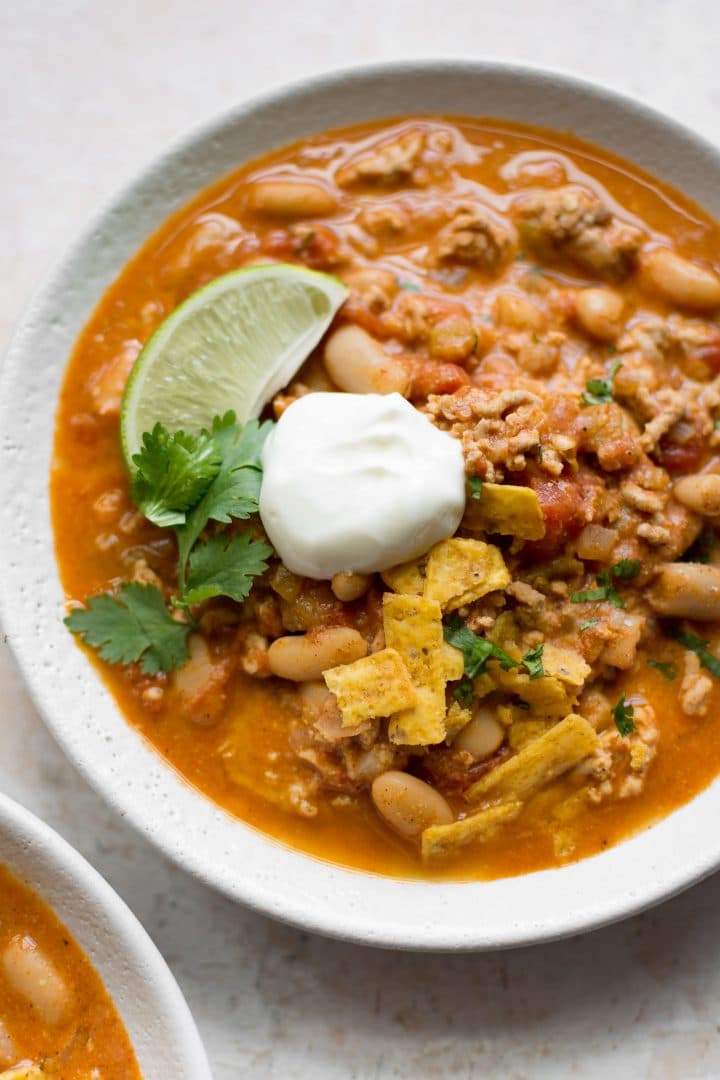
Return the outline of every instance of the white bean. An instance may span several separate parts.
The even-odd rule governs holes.
[[[482,760],[491,756],[500,746],[504,739],[504,730],[487,707],[481,706],[475,712],[469,723],[462,729],[453,743],[453,748],[469,752],[476,760]]]
[[[602,287],[581,289],[577,294],[575,302],[576,316],[581,326],[591,335],[601,340],[614,341],[619,335],[623,327],[624,299],[620,294],[610,288]]]
[[[545,327],[546,321],[545,316],[538,306],[524,296],[510,292],[502,292],[497,295],[494,305],[494,312],[496,320],[503,325],[514,329],[540,331]]]
[[[350,602],[362,596],[368,591],[373,579],[373,575],[347,572],[340,572],[332,577],[331,588],[337,599],[343,602]]]
[[[178,668],[173,675],[173,686],[179,692],[186,695],[192,695],[201,691],[209,684],[213,671],[213,666],[208,646],[201,634],[194,634],[189,637],[188,645],[189,657],[182,667]]]
[[[59,1024],[71,1006],[71,993],[66,983],[51,960],[44,954],[31,936],[18,936],[11,940],[2,954],[2,966],[8,982],[15,991],[26,999],[44,1022],[53,1025]]]
[[[249,188],[247,200],[250,209],[272,216],[287,218],[320,217],[333,214],[338,208],[338,201],[328,190],[318,183],[292,180],[268,180],[255,181]]]
[[[689,618],[704,621],[713,621],[720,620],[720,567],[704,565],[697,563],[669,563],[662,565],[649,593],[648,598],[654,610],[663,615]]]
[[[720,306],[720,277],[712,271],[678,255],[675,251],[665,248],[658,248],[647,254],[643,261],[643,267],[647,278],[655,290],[666,299],[681,306],[702,311],[712,311]]]
[[[331,627],[313,630],[306,634],[286,636],[276,639],[268,649],[268,662],[271,672],[278,677],[300,682],[319,680],[324,671],[336,666],[350,663],[367,655],[368,648],[365,640],[358,631],[347,627]]]
[[[686,507],[704,516],[711,517],[720,515],[720,474],[707,473],[683,477],[674,484],[673,493],[676,499]]]
[[[324,361],[330,378],[341,390],[352,393],[374,393],[385,394],[396,392],[406,395],[410,384],[410,378],[405,368],[397,359],[386,353],[381,344],[363,329],[355,325],[347,325],[339,328],[331,335],[325,346]]]
[[[411,839],[419,836],[424,829],[433,825],[450,824],[454,819],[453,812],[444,797],[428,784],[406,773],[394,769],[375,777],[370,791],[376,808],[387,824],[403,837]]]

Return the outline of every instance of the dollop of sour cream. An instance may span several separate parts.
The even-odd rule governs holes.
[[[286,567],[298,575],[325,580],[340,572],[373,573],[415,558],[456,531],[465,507],[465,479],[463,457],[459,442],[438,428],[397,393],[386,395],[314,392],[298,399],[286,409],[266,441],[263,453],[263,478],[260,499],[260,515],[267,534]]]

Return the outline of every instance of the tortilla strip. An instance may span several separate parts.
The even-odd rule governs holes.
[[[385,594],[383,600],[383,620],[386,644],[399,653],[409,672],[416,694],[415,704],[398,712],[391,718],[388,731],[390,740],[397,745],[432,745],[442,742],[446,736],[446,710],[445,689],[446,681],[458,679],[463,675],[463,655],[444,641],[440,606],[438,602],[410,595]]]
[[[387,648],[348,664],[329,669],[323,675],[327,687],[335,695],[342,718],[342,728],[352,728],[369,719],[389,716],[414,704],[417,696],[406,667],[400,655],[395,649]]]
[[[431,826],[425,829],[422,834],[422,856],[424,860],[451,855],[470,844],[489,840],[496,835],[500,828],[518,816],[522,808],[522,804],[518,800],[490,807],[450,824]]]
[[[382,571],[381,576],[383,581],[393,592],[408,595],[422,595],[425,581],[424,573],[425,559],[424,558],[395,566]]]
[[[462,524],[471,531],[509,535],[526,540],[538,540],[544,538],[546,529],[544,517],[536,493],[529,487],[484,482],[479,497],[468,501]]]
[[[584,718],[576,714],[571,714],[538,738],[526,744],[516,755],[489,772],[468,789],[465,797],[473,803],[488,798],[506,798],[523,799],[579,763],[596,749],[599,741],[596,732]]]
[[[427,562],[424,595],[426,599],[439,602],[444,612],[454,610],[497,590],[506,588],[511,579],[502,555],[498,548],[478,540],[459,538],[452,538],[435,545],[431,550]]]

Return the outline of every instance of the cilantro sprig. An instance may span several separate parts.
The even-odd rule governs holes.
[[[444,628],[444,637],[447,642],[462,652],[464,663],[464,676],[452,693],[460,703],[469,707],[472,703],[472,680],[485,673],[488,662],[493,659],[497,660],[502,670],[508,671],[514,668],[525,668],[531,680],[543,677],[545,673],[542,660],[544,645],[540,644],[528,651],[520,661],[516,660],[500,647],[491,641],[476,634],[456,616],[451,616]]]
[[[611,365],[607,377],[590,379],[586,383],[586,388],[582,395],[582,401],[587,406],[591,406],[611,403],[614,399],[614,381],[616,373],[622,365],[622,361],[616,360]]]
[[[161,592],[153,586],[136,583],[126,583],[120,587],[117,596],[102,594],[88,598],[87,608],[74,610],[64,621],[72,632],[81,635],[87,644],[96,648],[101,657],[111,663],[128,664],[140,661],[143,674],[154,675],[161,671],[168,672],[182,664],[187,657],[187,638],[191,629],[190,624],[173,619],[167,609]]]
[[[458,617],[451,617],[444,629],[444,637],[448,643],[461,651],[463,655],[465,674],[469,679],[473,679],[483,674],[490,659],[497,659],[502,669],[507,671],[514,667],[518,666],[518,662],[502,649],[488,639],[478,636],[463,623]]]
[[[646,662],[648,667],[658,671],[667,681],[674,681],[678,675],[678,670],[676,665],[669,661],[659,661],[653,658],[648,658]]]
[[[543,677],[545,673],[543,665],[543,658],[544,644],[541,643],[526,653],[522,661],[531,680]]]
[[[615,725],[621,736],[626,737],[635,732],[634,707],[632,703],[627,703],[624,694],[617,704],[612,710],[612,714]]]
[[[248,596],[255,578],[265,571],[272,548],[248,532],[219,531],[203,540],[202,535],[211,522],[225,524],[248,518],[258,510],[261,479],[261,452],[272,423],[239,425],[233,412],[215,418],[210,429],[196,435],[168,431],[160,423],[144,435],[140,452],[133,457],[132,495],[140,511],[156,525],[174,528],[178,544],[178,589],[170,604],[179,611],[176,619],[170,614],[161,591],[152,585],[122,584],[116,595],[105,593],[89,598],[86,609],[73,611],[64,622],[111,663],[139,663],[146,674],[168,673],[187,659],[187,638],[193,626],[190,607],[221,595],[240,602]]]
[[[639,561],[635,560],[623,559],[613,566],[597,574],[596,579],[597,588],[578,591],[572,594],[570,598],[572,603],[579,603],[605,601],[618,608],[623,609],[627,606],[615,587],[615,582],[621,580],[625,581],[634,579],[640,573],[641,565]]]
[[[716,678],[720,678],[720,661],[710,650],[710,643],[689,631],[681,629],[675,629],[672,633],[672,637],[686,648],[696,654],[702,666]]]

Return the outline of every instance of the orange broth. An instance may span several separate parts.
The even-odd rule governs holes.
[[[148,523],[137,525],[129,540],[117,526],[132,511],[126,474],[119,448],[117,411],[99,412],[92,392],[99,380],[115,373],[121,388],[136,350],[128,342],[144,343],[162,320],[189,294],[218,275],[257,259],[272,248],[277,224],[249,211],[244,201],[244,184],[265,174],[302,175],[324,180],[330,167],[401,122],[394,120],[316,136],[244,165],[211,185],[161,225],[108,289],[81,334],[68,365],[59,404],[51,480],[52,515],[60,574],[68,599],[80,600],[121,580],[127,572],[121,555],[128,546],[154,545],[156,564],[173,566],[173,539]],[[341,807],[330,793],[318,795],[319,813],[310,819],[294,815],[263,797],[267,754],[287,745],[287,689],[237,673],[223,714],[213,726],[201,727],[177,716],[170,705],[147,709],[139,692],[147,683],[136,670],[111,667],[93,659],[124,716],[188,782],[232,814],[286,844],[320,858],[380,874],[478,879],[518,874],[560,864],[547,825],[548,807],[572,790],[572,781],[563,779],[535,797],[521,817],[483,846],[465,851],[439,866],[422,867],[415,850],[393,834],[376,814],[367,794]],[[418,122],[453,128],[470,148],[483,148],[481,158],[458,167],[452,184],[438,191],[438,198],[456,197],[466,180],[479,185],[486,204],[502,212],[515,188],[513,175],[540,162],[545,173],[555,164],[568,178],[600,192],[609,205],[621,204],[625,217],[636,217],[651,236],[666,236],[685,256],[707,260],[720,249],[719,226],[688,199],[626,162],[568,135],[499,121],[440,117]],[[661,745],[639,796],[586,807],[578,817],[573,860],[591,855],[650,825],[700,792],[720,772],[720,728],[717,724],[718,690],[706,718],[683,715],[673,687],[639,657],[633,671],[620,677],[616,691],[644,695],[660,717]],[[512,282],[524,268],[517,260],[489,284],[470,269],[465,290],[479,289],[468,304],[486,312],[498,288]],[[218,243],[193,243],[208,215],[225,215],[253,234],[253,243],[236,246],[231,233],[222,238],[224,219],[216,219]],[[375,259],[401,274],[409,261],[400,243]],[[107,492],[116,492],[114,514],[98,514],[97,499]],[[664,643],[662,658],[680,661],[681,649]],[[643,308],[663,315],[670,308],[643,298]],[[622,291],[639,303],[632,281]],[[345,221],[342,211],[332,225]]]

